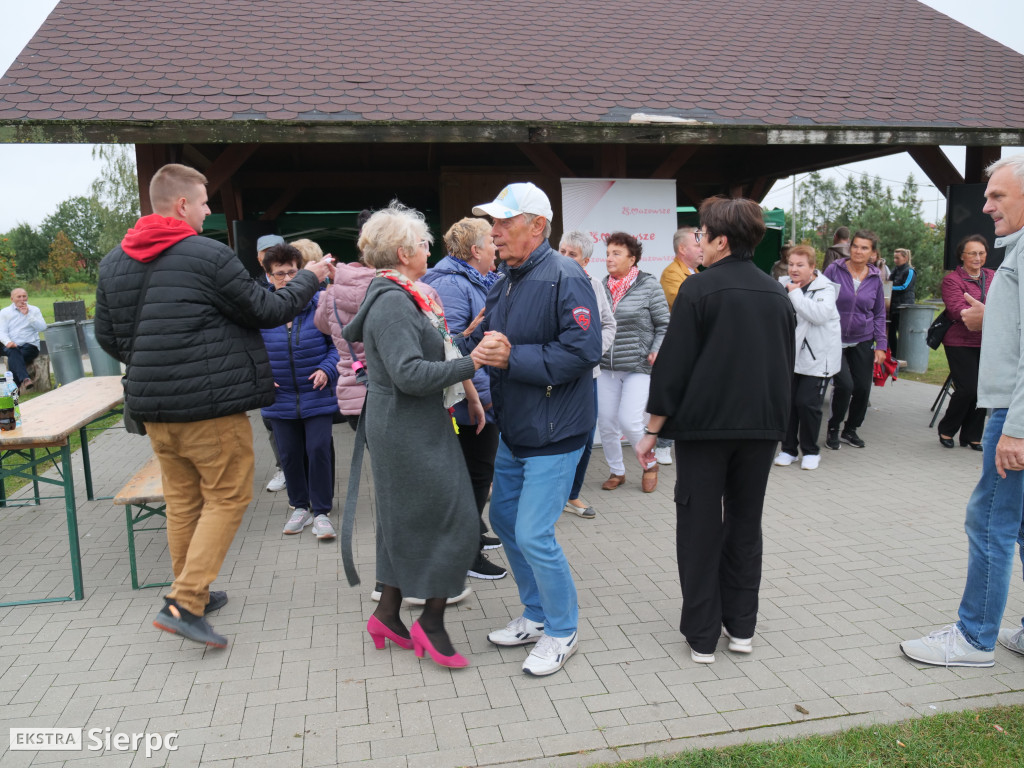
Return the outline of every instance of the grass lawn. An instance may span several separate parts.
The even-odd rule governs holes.
[[[74,284],[74,296],[68,297],[61,288],[49,287],[38,289],[28,288],[30,304],[38,307],[47,323],[55,322],[53,306],[55,302],[82,300],[86,302],[87,316],[91,318],[94,312],[95,304],[95,286],[83,284]]]
[[[790,740],[777,743],[754,744],[718,749],[706,749],[660,758],[649,758],[615,764],[617,768],[823,768],[1018,768],[1024,764],[1024,706],[1005,706],[985,710],[944,713],[891,725],[868,726],[835,734]]]
[[[941,347],[937,350],[933,350],[929,349],[929,359],[927,372],[923,373],[914,373],[904,370],[899,373],[899,378],[915,381],[934,384],[941,386],[945,381],[949,373],[949,368],[943,347]]]

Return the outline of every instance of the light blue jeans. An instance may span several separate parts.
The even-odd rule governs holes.
[[[990,651],[994,649],[1007,600],[1013,568],[1015,544],[1024,563],[1024,471],[1006,471],[1006,479],[999,477],[995,467],[995,449],[1001,435],[1007,409],[993,409],[983,435],[983,464],[981,477],[968,503],[965,526],[969,544],[967,580],[959,609],[958,627],[970,644],[982,651]]]
[[[522,458],[515,457],[503,440],[499,440],[495,463],[489,518],[493,531],[502,541],[506,558],[513,570],[526,619],[544,624],[546,634],[560,638],[569,637],[578,629],[578,603],[576,589],[566,557],[555,537],[555,526],[567,498],[583,448],[563,454]]]

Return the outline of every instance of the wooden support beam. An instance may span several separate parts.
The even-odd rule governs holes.
[[[666,158],[651,175],[651,179],[666,179],[675,178],[680,170],[685,164],[697,152],[697,147],[690,145],[676,146]]]
[[[934,185],[938,188],[939,192],[945,196],[948,187],[955,184],[964,184],[964,179],[942,151],[939,146],[915,146],[906,148],[910,155]]]
[[[966,158],[964,179],[966,183],[980,183],[985,181],[984,169],[993,162],[999,159],[1001,154],[1001,148],[990,146],[967,146],[966,151]]]
[[[602,144],[600,151],[600,158],[601,176],[605,178],[627,178],[626,152],[626,146],[622,144]]]
[[[576,173],[558,156],[550,145],[544,144],[516,143],[517,148],[542,172],[557,178],[576,177]]]
[[[190,144],[185,144],[182,149],[182,159],[184,163],[204,173],[204,175],[213,162],[204,152],[194,145]]]
[[[208,180],[207,189],[208,194],[212,195],[218,191],[222,185],[226,183],[257,150],[258,145],[254,144],[228,145],[224,150],[205,171]]]
[[[135,148],[138,184],[140,203],[140,211],[143,216],[149,215],[153,213],[149,192],[150,182],[157,169],[154,153],[154,145],[136,144]]]
[[[234,248],[234,222],[243,218],[242,211],[241,196],[231,179],[224,179],[219,189],[223,214],[225,216],[229,247]]]
[[[266,210],[260,218],[261,221],[274,221],[287,210],[287,207],[302,190],[302,187],[298,185],[292,185],[285,190]]]
[[[731,198],[737,198],[744,197],[745,189],[743,183],[735,183],[729,185],[728,192],[728,196]]]
[[[677,181],[677,192],[683,199],[681,202],[677,197],[677,203],[693,206],[691,207],[699,208],[700,204],[706,196],[700,193],[698,189],[690,185]]]
[[[760,203],[777,179],[770,176],[761,176],[754,179],[749,186],[748,196],[753,200]]]

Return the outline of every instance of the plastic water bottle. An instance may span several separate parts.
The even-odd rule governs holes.
[[[11,397],[14,403],[14,407],[16,424],[16,428],[22,427],[22,420],[19,401],[20,399],[20,393],[18,385],[14,381],[13,374],[10,370],[5,373],[5,379],[3,389],[3,395]]]

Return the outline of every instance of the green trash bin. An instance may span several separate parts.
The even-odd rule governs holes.
[[[85,376],[85,372],[82,360],[82,354],[78,336],[78,323],[74,320],[68,320],[54,323],[48,325],[45,334],[51,362],[58,385],[64,385]]]

